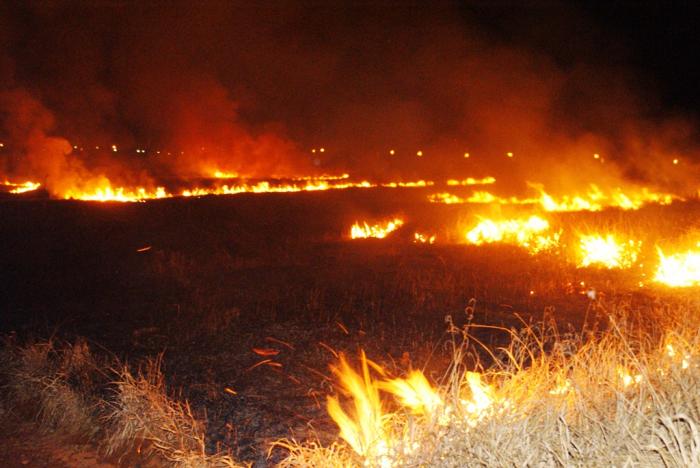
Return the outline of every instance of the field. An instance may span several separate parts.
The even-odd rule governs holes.
[[[611,209],[599,212],[547,213],[548,221],[562,231],[559,246],[534,255],[516,245],[466,245],[463,234],[482,216],[503,217],[535,213],[534,207],[429,204],[426,189],[384,189],[378,188],[290,194],[252,194],[157,200],[141,203],[98,203],[12,198],[0,201],[0,270],[0,331],[4,335],[3,408],[7,435],[29,418],[57,433],[62,427],[56,412],[36,414],[37,402],[18,403],[12,389],[19,372],[11,365],[31,350],[43,349],[45,363],[65,362],[67,350],[91,356],[91,382],[68,376],[65,381],[99,403],[110,402],[125,388],[160,391],[169,398],[158,400],[164,408],[180,408],[206,436],[193,446],[259,466],[275,465],[290,455],[286,447],[271,445],[278,440],[316,441],[327,448],[339,442],[338,429],[326,410],[326,397],[338,393],[338,379],[330,369],[341,352],[356,364],[361,349],[391,376],[403,376],[408,369],[421,369],[431,382],[447,382],[455,357],[455,330],[469,329],[469,338],[484,345],[469,347],[460,364],[470,370],[487,369],[503,361],[504,355],[484,350],[509,349],[518,330],[539,330],[542,323],[561,336],[572,337],[611,329],[611,317],[624,318],[629,328],[654,337],[664,332],[670,318],[699,312],[695,288],[673,289],[652,282],[659,246],[665,248],[689,241],[700,226],[698,201],[678,202],[668,206],[648,205],[634,212]],[[643,242],[638,261],[629,269],[577,268],[576,234],[586,232],[617,232]],[[140,450],[142,441],[157,446],[156,437],[140,434],[130,443],[112,442],[100,451],[103,462],[129,464],[142,459],[175,461],[174,450]],[[406,224],[385,239],[350,240],[350,228],[357,220],[381,220],[401,216]],[[69,436],[86,441],[112,440],[108,430],[89,422]],[[414,243],[414,231],[437,235],[435,244]],[[101,407],[90,414],[112,414]]]

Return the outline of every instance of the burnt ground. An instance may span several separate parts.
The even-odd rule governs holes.
[[[108,204],[42,200],[0,200],[0,272],[0,333],[21,340],[58,336],[68,341],[83,336],[96,353],[110,354],[135,366],[146,358],[163,354],[163,368],[173,395],[190,401],[196,412],[207,421],[210,446],[230,450],[239,459],[265,465],[275,461],[275,453],[268,459],[268,443],[282,437],[334,439],[337,433],[325,410],[325,397],[335,391],[328,367],[339,351],[355,357],[360,348],[395,375],[411,366],[422,368],[438,382],[449,361],[445,316],[450,314],[457,325],[466,323],[465,307],[475,298],[474,322],[516,328],[545,316],[555,319],[562,331],[581,329],[585,322],[603,321],[585,293],[592,285],[606,301],[622,300],[642,311],[661,300],[679,300],[658,289],[637,287],[642,271],[624,272],[578,268],[549,254],[532,256],[514,247],[473,247],[439,241],[456,239],[454,227],[471,224],[474,212],[459,206],[428,205],[421,191],[402,190],[350,191],[308,194],[248,195],[126,204]],[[686,226],[697,209],[693,203],[682,207],[653,207],[639,212],[560,216],[559,223],[585,222],[591,225],[640,226],[673,235],[672,226]],[[402,230],[385,240],[350,241],[345,237],[353,221],[403,214],[409,222]],[[508,334],[475,329],[478,339],[490,345],[508,342]],[[413,230],[437,232],[437,245],[416,245],[411,242]],[[11,450],[24,426],[6,427],[1,450]]]

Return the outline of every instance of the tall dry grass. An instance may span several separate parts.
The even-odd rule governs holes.
[[[124,453],[137,446],[146,456],[155,455],[172,466],[183,467],[241,467],[232,457],[225,454],[208,454],[206,451],[204,423],[196,418],[188,402],[180,402],[168,396],[159,359],[150,359],[143,368],[133,375],[126,365],[117,370],[114,396],[109,402],[109,411],[106,418],[109,429],[103,445],[107,454]]]
[[[436,466],[441,467],[490,466],[700,466],[700,359],[700,316],[697,309],[664,310],[642,322],[635,321],[624,303],[608,310],[598,303],[599,312],[608,317],[608,324],[601,330],[578,334],[560,334],[554,323],[524,324],[521,330],[493,330],[509,334],[510,346],[488,350],[472,337],[476,326],[470,323],[459,329],[449,320],[452,335],[452,365],[437,391],[444,403],[431,412],[416,414],[389,400],[379,433],[386,434],[386,440],[372,442],[384,448],[364,457],[354,453],[348,445],[323,446],[282,441],[280,446],[289,450],[282,466]],[[490,400],[488,406],[476,412],[469,404],[475,398],[465,363],[474,361],[474,355],[490,352],[494,364],[479,370],[483,388]]]

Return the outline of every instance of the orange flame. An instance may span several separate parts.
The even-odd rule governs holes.
[[[659,256],[660,262],[654,277],[655,281],[665,284],[672,287],[688,287],[700,285],[700,250],[692,250],[682,253],[678,253],[666,256],[660,248],[657,248]]]
[[[4,186],[9,188],[9,193],[15,194],[19,194],[37,190],[41,185],[40,183],[28,181],[19,183],[15,183],[5,180],[4,182],[0,183],[0,185]]]
[[[485,243],[495,243],[500,242],[514,244],[525,248],[532,253],[536,253],[556,247],[559,242],[560,233],[554,233],[550,235],[546,235],[550,228],[549,221],[534,215],[525,220],[515,219],[496,221],[485,219],[480,222],[466,234],[467,243],[481,245]]]
[[[641,248],[641,241],[629,240],[626,242],[621,242],[616,239],[614,235],[608,234],[604,237],[598,234],[580,236],[580,249],[582,257],[579,266],[584,267],[595,265],[603,266],[610,269],[615,268],[629,268],[636,262]]]
[[[352,239],[358,239],[375,238],[382,239],[388,236],[392,232],[396,230],[404,224],[404,221],[400,218],[395,218],[391,220],[371,225],[366,222],[361,223],[355,222],[351,229],[350,235]]]

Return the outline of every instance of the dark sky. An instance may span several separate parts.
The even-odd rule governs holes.
[[[178,1],[2,2],[0,8],[0,136],[14,151],[0,163],[3,173],[39,173],[47,180],[103,175],[122,180],[197,176],[218,168],[254,175],[346,170],[371,176],[436,176],[459,173],[507,172],[515,178],[567,180],[578,176],[625,178],[643,183],[676,184],[675,175],[665,164],[676,156],[692,162],[697,159],[696,115],[700,109],[695,56],[699,40],[694,33],[699,8],[677,3],[550,1],[520,2],[244,2]],[[141,147],[186,153],[179,158],[129,161],[107,155],[85,161],[61,154],[74,144],[103,147],[114,143],[123,148]],[[606,154],[615,167],[602,173],[587,160],[593,152]],[[322,158],[310,154],[311,147],[329,147]],[[501,157],[510,150],[520,157],[504,164]],[[467,151],[476,156],[467,163],[460,156]],[[430,158],[411,158],[419,148]],[[390,148],[401,157],[386,158]]]

